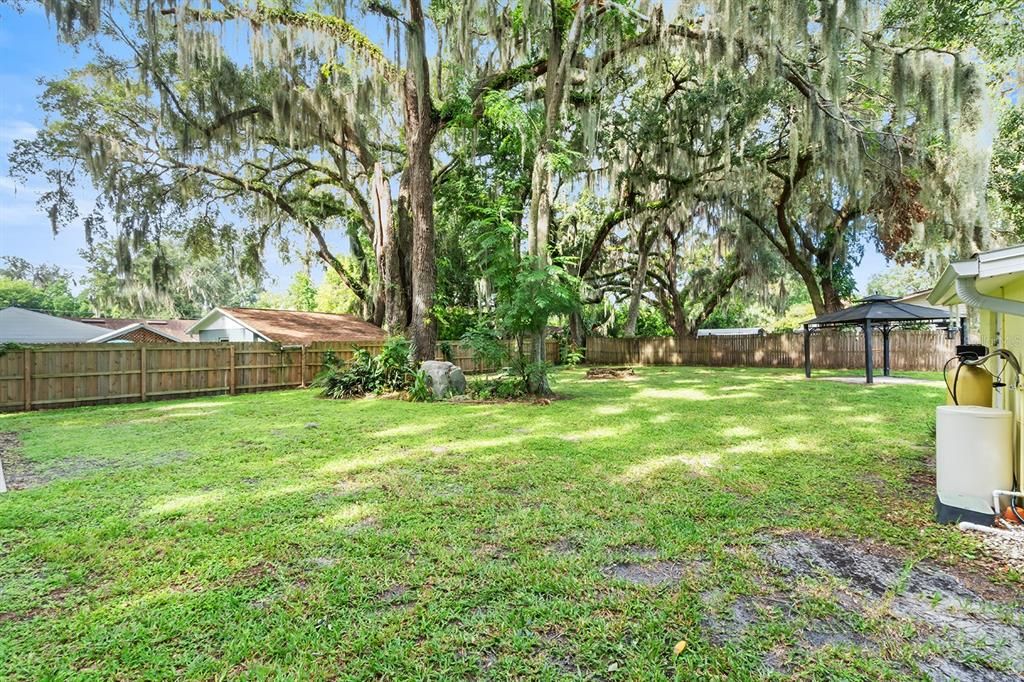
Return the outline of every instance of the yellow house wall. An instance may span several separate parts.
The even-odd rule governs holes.
[[[980,342],[991,349],[1002,348],[1009,350],[1024,364],[1024,317],[996,313],[982,309],[979,313]],[[1016,451],[1024,455],[1024,439],[1020,436],[1024,431],[1024,402],[1019,390],[1013,389],[1013,384],[1016,379],[1012,370],[1008,366],[1003,374],[1003,380],[1008,384],[1008,388],[994,389],[993,406],[1011,410],[1014,414],[1017,438]],[[993,289],[986,289],[979,281],[979,290],[983,293],[1013,300],[1024,301],[1024,276],[1017,280]],[[1019,455],[1017,459],[1018,467],[1018,480],[1024,480],[1024,458]],[[996,371],[997,365],[994,360],[988,363],[989,370]]]
[[[997,314],[987,310],[979,310],[981,343],[987,346],[991,349],[1004,348],[1012,352],[1020,359],[1024,360],[1024,317]],[[979,290],[986,294],[1019,301],[1024,301],[1024,276],[1019,279],[995,290],[986,290],[980,285]],[[997,331],[998,327],[997,318],[1001,318],[1002,328],[1001,338]]]

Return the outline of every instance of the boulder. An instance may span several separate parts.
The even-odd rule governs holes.
[[[426,373],[428,383],[435,397],[441,399],[451,396],[464,394],[467,386],[465,375],[459,367],[450,362],[442,361],[423,361],[420,366],[420,370]]]

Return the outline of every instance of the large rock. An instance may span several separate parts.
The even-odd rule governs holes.
[[[441,399],[454,395],[461,395],[465,393],[466,387],[466,379],[462,369],[450,362],[442,361],[423,361],[419,368],[426,373],[428,383],[432,390],[435,397]]]

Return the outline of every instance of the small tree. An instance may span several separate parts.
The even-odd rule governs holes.
[[[516,339],[517,353],[512,362],[513,370],[522,376],[529,393],[542,396],[551,394],[547,373],[548,365],[543,361],[533,361],[524,349],[523,340],[527,335],[533,335],[534,343],[544,343],[544,335],[536,336],[536,330],[544,328],[549,317],[568,314],[579,308],[578,281],[564,266],[564,262],[557,259],[545,265],[538,264],[536,256],[521,256],[517,250],[520,234],[519,227],[505,216],[514,213],[500,200],[491,205],[467,207],[474,217],[469,223],[469,233],[475,247],[474,259],[494,292],[494,325],[500,336]]]

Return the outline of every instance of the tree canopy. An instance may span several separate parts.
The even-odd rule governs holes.
[[[934,266],[955,253],[976,250],[1022,230],[1022,109],[1005,90],[1021,54],[1020,1],[995,0],[967,3],[897,0],[681,0],[671,3],[546,0],[309,2],[123,3],[116,0],[44,0],[62,39],[89,44],[95,56],[87,66],[49,79],[39,100],[49,121],[34,139],[19,141],[10,159],[17,177],[44,176],[53,188],[40,199],[56,231],[79,222],[91,241],[124,262],[175,244],[188,251],[230,250],[238,276],[260,274],[268,249],[296,258],[303,246],[349,290],[362,316],[410,336],[419,356],[432,356],[444,306],[480,310],[506,335],[542,337],[551,319],[565,320],[577,337],[622,316],[622,334],[655,327],[650,310],[677,335],[738,318],[738,309],[786,310],[795,283],[817,313],[841,307],[854,291],[853,269],[867,246],[900,263]],[[72,199],[73,188],[84,181],[98,189],[98,205],[85,212]]]

